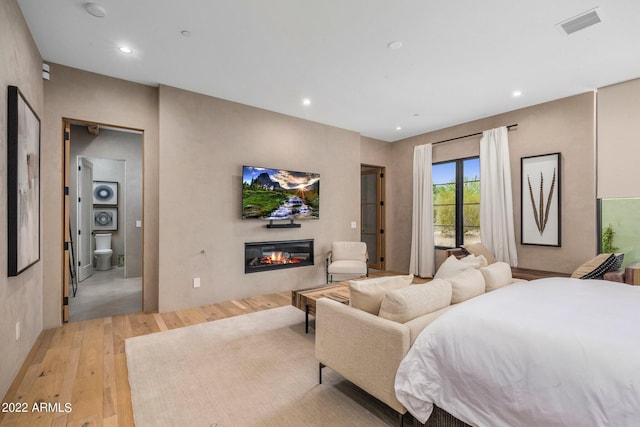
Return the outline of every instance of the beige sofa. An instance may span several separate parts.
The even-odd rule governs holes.
[[[322,382],[322,367],[327,366],[384,403],[400,414],[400,422],[407,409],[396,399],[394,385],[396,372],[400,363],[421,331],[441,315],[453,307],[452,303],[458,303],[493,289],[519,281],[508,274],[508,281],[505,275],[510,269],[507,265],[488,269],[488,274],[481,274],[479,269],[473,268],[444,279],[437,279],[425,284],[413,284],[405,288],[391,290],[383,294],[379,315],[324,298],[317,301],[316,322],[316,357],[320,364],[320,382]],[[359,282],[361,287],[369,281],[351,282],[350,287]],[[421,307],[425,314],[416,315]],[[395,297],[396,303],[386,304]],[[425,297],[417,296],[424,291]],[[397,310],[405,309],[405,314]]]

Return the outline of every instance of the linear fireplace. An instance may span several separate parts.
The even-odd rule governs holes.
[[[298,240],[245,243],[245,273],[252,273],[277,269],[299,267],[306,266],[314,264],[314,239]]]

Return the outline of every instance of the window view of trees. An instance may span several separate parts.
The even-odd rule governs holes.
[[[476,243],[480,241],[479,207],[480,199],[480,166],[479,157],[433,164],[432,169],[434,213],[434,239],[436,247],[448,248],[457,247],[465,243]]]

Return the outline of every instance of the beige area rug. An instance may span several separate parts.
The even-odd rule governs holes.
[[[397,415],[389,408],[326,367],[323,371],[323,385],[318,385],[318,365],[314,353],[314,333],[305,334],[304,313],[291,306],[287,306],[154,334],[127,339],[125,344],[135,423],[137,427],[184,426],[220,427],[227,426],[392,426],[397,424]]]

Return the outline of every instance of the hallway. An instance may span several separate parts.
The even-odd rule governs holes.
[[[70,297],[70,322],[72,322],[142,311],[142,277],[124,278],[124,268],[114,268],[107,271],[95,271],[93,275],[78,284],[78,290],[75,297]]]

